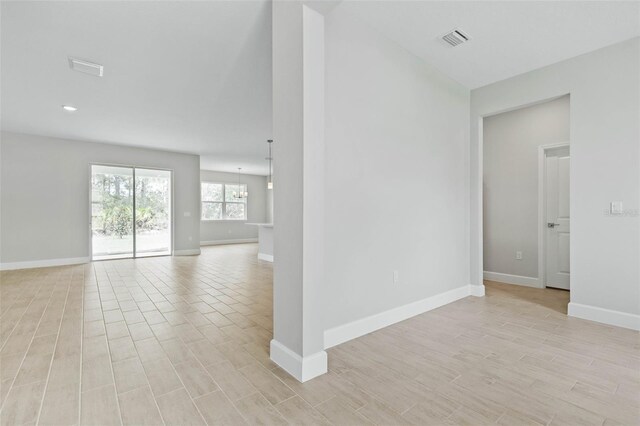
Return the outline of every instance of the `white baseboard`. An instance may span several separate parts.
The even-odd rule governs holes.
[[[507,274],[494,272],[484,271],[483,274],[483,278],[487,280],[503,283],[512,284],[530,287],[542,288],[539,282],[538,278]]]
[[[9,270],[26,269],[47,267],[72,265],[88,263],[90,261],[89,257],[79,257],[75,258],[71,258],[53,259],[29,261],[13,262],[0,263],[0,270]]]
[[[270,262],[272,262],[274,261],[274,257],[275,256],[262,253],[258,253],[258,259]]]
[[[485,286],[483,285],[469,285],[469,292],[471,296],[480,297],[484,297],[485,295]]]
[[[259,239],[255,238],[248,238],[246,239],[237,239],[221,240],[205,241],[201,241],[200,244],[202,246],[221,245],[232,244],[253,243],[257,243]]]
[[[327,354],[324,350],[307,357],[302,357],[274,339],[270,343],[270,358],[273,361],[299,381],[304,382],[326,373],[328,371]]]
[[[480,289],[481,286],[465,285],[452,290],[395,308],[333,328],[324,331],[324,347],[327,349],[356,338],[415,316],[453,302],[471,295],[478,296],[484,293],[484,286]]]
[[[173,255],[176,256],[183,256],[198,255],[202,254],[200,249],[185,249],[183,250],[174,250]]]
[[[574,317],[630,329],[636,330],[640,330],[640,315],[626,313],[588,305],[586,305],[570,302],[568,305],[568,315]]]

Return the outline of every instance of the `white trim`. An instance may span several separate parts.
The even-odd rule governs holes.
[[[485,295],[485,286],[483,285],[469,285],[469,292],[471,296],[480,297],[484,297]]]
[[[274,339],[270,341],[270,359],[294,377],[300,382],[304,382],[328,372],[327,352],[321,351],[309,356],[302,357],[279,342]]]
[[[183,256],[196,255],[200,255],[202,250],[198,249],[185,249],[183,250],[174,250],[173,255],[176,256]]]
[[[79,257],[75,258],[70,258],[52,259],[29,261],[27,261],[0,263],[0,270],[9,270],[26,269],[47,267],[60,266],[73,265],[89,263],[90,259],[89,257]]]
[[[258,259],[270,262],[273,262],[274,260],[274,256],[272,255],[262,253],[258,253]]]
[[[538,153],[538,219],[537,239],[538,265],[538,282],[536,286],[543,288],[546,286],[545,280],[546,274],[545,240],[544,235],[544,226],[546,205],[545,200],[545,151],[543,146],[538,146]]]
[[[258,242],[258,238],[249,238],[245,239],[236,239],[222,240],[202,241],[200,242],[200,246],[222,245],[231,244],[252,243],[256,243]]]
[[[372,332],[399,322],[458,300],[468,296],[472,294],[477,296],[481,291],[474,288],[481,286],[465,285],[455,289],[442,293],[376,314],[342,325],[324,331],[324,347],[327,349]]]
[[[531,287],[539,288],[543,288],[544,286],[540,284],[540,280],[535,277],[531,277],[508,274],[494,272],[484,271],[483,274],[483,278],[486,280],[509,284]]]
[[[635,330],[640,330],[640,315],[611,310],[594,306],[579,304],[571,301],[568,305],[568,315],[574,317],[597,322]]]
[[[561,143],[542,145],[538,146],[538,282],[536,287],[542,288],[546,287],[545,279],[546,275],[546,257],[545,253],[546,245],[545,237],[546,223],[546,199],[545,195],[546,185],[546,151],[559,148],[570,148],[570,142],[561,142]]]

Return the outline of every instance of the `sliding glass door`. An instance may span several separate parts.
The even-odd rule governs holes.
[[[171,172],[164,170],[155,170],[135,168],[135,252],[137,257],[163,255],[171,255]]]
[[[128,258],[146,256],[167,255],[171,254],[171,171],[115,166],[91,165],[91,230],[92,260]]]
[[[91,197],[92,254],[93,260],[112,259],[133,257],[134,251],[133,217],[134,201],[134,172],[133,168],[93,165],[91,181],[92,186]]]

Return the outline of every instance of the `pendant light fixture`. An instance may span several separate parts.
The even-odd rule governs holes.
[[[267,140],[268,146],[268,157],[265,159],[268,160],[269,170],[268,178],[267,183],[267,189],[273,189],[272,170],[272,159],[273,161],[272,152],[272,145],[273,141],[274,140],[271,139]]]
[[[238,182],[237,191],[234,191],[233,194],[234,198],[239,199],[247,198],[248,196],[248,192],[246,191],[241,191],[240,174],[242,168],[238,168]]]

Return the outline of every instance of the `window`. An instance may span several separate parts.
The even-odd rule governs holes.
[[[247,191],[246,185],[214,183],[206,182],[201,182],[201,220],[247,220],[247,208],[246,210],[247,197],[239,198],[235,195],[239,193],[238,189],[243,193]]]

